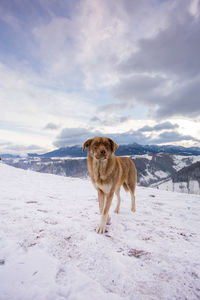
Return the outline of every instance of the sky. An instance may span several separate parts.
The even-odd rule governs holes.
[[[0,0],[0,153],[12,153],[23,154],[36,152],[43,153],[58,148],[82,143],[87,139],[97,135],[111,136],[118,144],[171,144],[185,146],[200,146],[200,26],[200,0],[55,0]]]

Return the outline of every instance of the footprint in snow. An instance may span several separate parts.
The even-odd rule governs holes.
[[[131,256],[129,257],[133,256],[137,258],[139,258],[143,256],[149,256],[150,253],[143,250],[131,249],[130,249],[127,254],[129,255],[127,256]]]

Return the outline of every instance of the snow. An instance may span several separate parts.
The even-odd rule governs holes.
[[[137,155],[129,155],[133,158],[136,159],[137,158],[141,158],[141,157],[150,161],[152,160],[152,155],[148,154],[139,154]]]
[[[129,193],[122,192],[121,212],[117,215],[113,212],[116,202],[114,198],[111,210],[111,223],[108,227],[108,232],[104,235],[97,234],[95,230],[100,218],[98,210],[97,194],[89,180],[75,179],[23,170],[0,163],[0,300],[68,300],[103,299],[120,300],[195,299],[200,299],[200,197],[196,195],[179,194],[149,188],[137,187],[136,194],[137,211],[133,214],[130,209],[131,203]]]
[[[159,178],[157,179],[162,179],[167,177],[168,175],[169,177],[169,174],[160,170],[153,172],[153,173],[147,169],[146,171],[146,175],[142,175],[141,178],[140,183],[144,185],[148,185],[149,183],[150,182],[155,180],[155,177]],[[155,183],[158,185],[158,182]],[[154,184],[151,185],[154,186]]]
[[[166,180],[164,180],[164,181],[160,183],[152,184],[152,187],[157,187],[158,189],[175,192],[184,193],[188,193],[200,195],[200,184],[195,180],[190,180],[189,183],[185,182],[178,182],[172,183],[174,182],[170,179]]]
[[[190,180],[189,183],[189,191],[190,193],[199,194],[200,196],[200,183],[196,180]]]
[[[197,156],[188,156],[174,155],[173,157],[174,165],[175,163],[174,167],[176,171],[178,171],[187,166],[197,162],[198,161],[200,161],[200,157],[199,155]]]
[[[142,175],[141,177],[142,179],[140,181],[141,184],[148,184],[151,180],[155,180],[155,175],[153,174],[147,169],[146,171],[146,175]]]
[[[161,170],[157,171],[153,174],[157,177],[161,179],[164,178],[165,178],[170,175],[168,174],[170,173],[165,172]]]

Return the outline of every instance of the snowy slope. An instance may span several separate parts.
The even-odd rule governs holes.
[[[200,299],[200,196],[174,193],[146,188],[138,187],[136,194],[137,211],[133,214],[130,210],[130,194],[122,193],[121,213],[117,215],[113,213],[114,204],[111,209],[112,222],[108,227],[108,232],[104,235],[99,235],[94,231],[99,221],[98,206],[96,192],[89,180],[74,179],[18,169],[0,163],[0,300],[61,300],[109,299],[113,300],[124,299],[131,300]]]
[[[172,177],[157,183],[151,185],[152,187],[163,190],[179,192],[191,194],[195,194],[200,195],[200,161],[197,161],[197,162],[188,166],[183,168],[174,174]]]
[[[169,191],[181,193],[187,193],[200,195],[200,186],[198,182],[199,181],[191,180],[187,181],[189,182],[173,182],[172,179],[168,179],[170,180],[164,180],[163,182],[154,184],[153,183],[152,187],[156,187],[157,189]]]
[[[178,171],[184,167],[188,166],[196,162],[200,161],[200,157],[199,155],[197,156],[188,156],[174,155],[173,157],[174,165],[174,169],[175,167],[176,171]]]

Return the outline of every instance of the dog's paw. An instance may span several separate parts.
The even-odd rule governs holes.
[[[119,212],[119,208],[116,207],[114,211],[114,212],[118,214]]]
[[[104,234],[106,231],[106,226],[104,225],[99,225],[96,230],[96,232],[100,234]]]
[[[111,224],[111,217],[109,216],[108,215],[106,224],[109,225]]]

